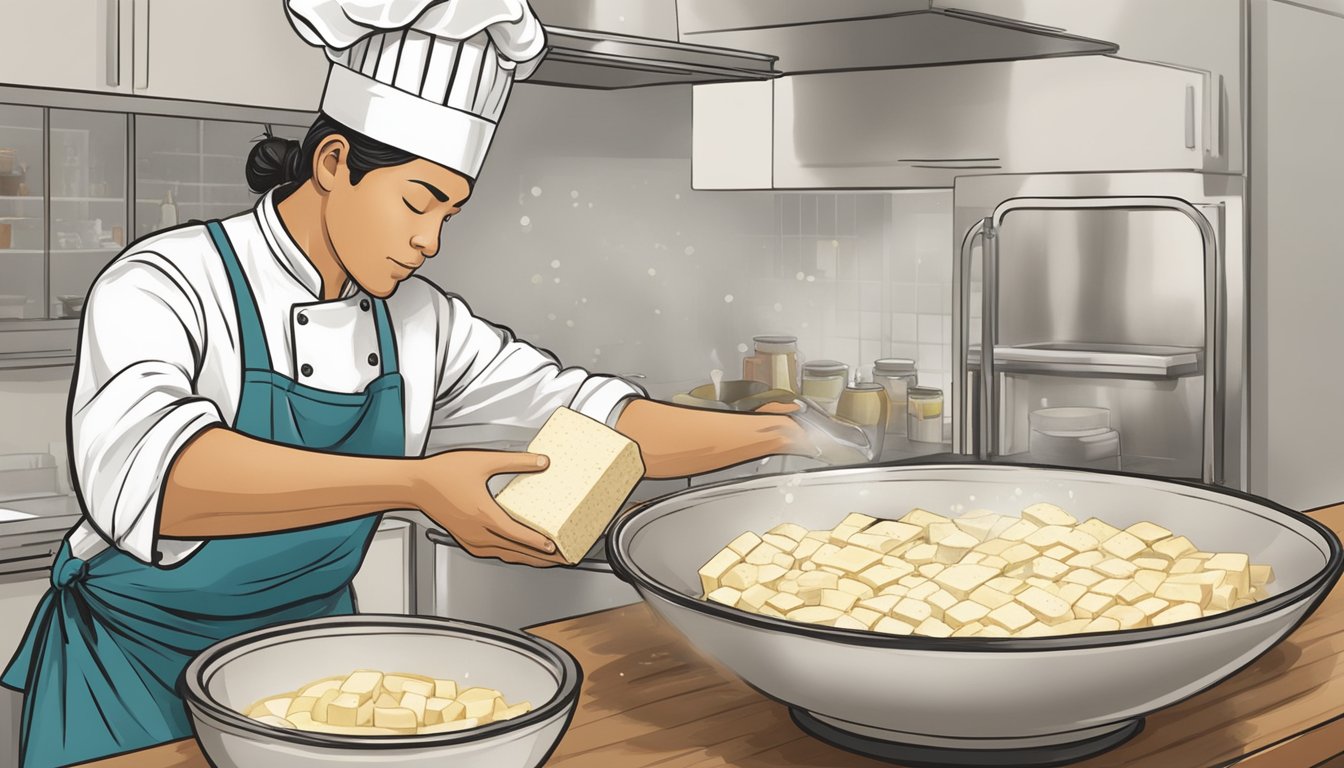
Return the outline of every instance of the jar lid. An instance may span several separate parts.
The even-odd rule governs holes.
[[[797,337],[788,335],[762,335],[753,337],[753,341],[757,343],[776,344],[797,344]]]
[[[907,397],[917,399],[926,399],[941,398],[943,393],[941,389],[931,387],[916,386],[907,388]]]
[[[1057,431],[1072,431],[1110,428],[1109,409],[1094,407],[1056,407],[1036,410],[1029,413],[1029,423],[1031,428],[1042,432]]]
[[[874,382],[854,382],[847,385],[846,389],[850,391],[880,391],[885,392],[885,386]]]
[[[803,364],[803,370],[805,374],[828,375],[826,376],[841,375],[846,375],[848,372],[848,366],[841,362],[833,360],[821,359],[808,361]]]
[[[874,361],[874,370],[879,373],[916,373],[916,361],[912,359],[902,358],[885,358]]]
[[[785,354],[797,352],[797,337],[785,335],[764,335],[752,337],[757,352],[769,354]]]

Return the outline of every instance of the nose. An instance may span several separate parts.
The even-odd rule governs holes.
[[[432,235],[424,233],[419,233],[413,236],[410,243],[413,248],[421,253],[426,259],[432,258],[437,254],[439,247],[439,233],[435,231]]]

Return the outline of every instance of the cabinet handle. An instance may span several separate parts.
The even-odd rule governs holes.
[[[134,61],[133,65],[134,87],[137,91],[147,89],[149,85],[150,44],[150,0],[134,0],[133,13],[134,30],[133,39]]]
[[[105,82],[108,87],[120,87],[120,0],[106,0],[105,6],[106,40],[106,55],[105,59],[106,77]]]
[[[1196,132],[1195,128],[1196,112],[1196,99],[1195,88],[1191,85],[1187,85],[1185,91],[1185,147],[1188,149],[1196,149]]]

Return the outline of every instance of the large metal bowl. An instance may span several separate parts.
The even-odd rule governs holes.
[[[609,554],[617,574],[632,583],[654,610],[710,655],[766,695],[789,705],[800,727],[834,744],[875,756],[918,763],[986,765],[1061,764],[1110,748],[1139,732],[1143,716],[1184,699],[1229,677],[1277,644],[1313,611],[1341,575],[1341,546],[1335,534],[1309,518],[1263,499],[1189,484],[1092,471],[973,464],[831,469],[741,480],[679,493],[634,510],[609,531]],[[851,511],[892,519],[918,507],[952,517],[981,507],[1012,515],[1035,501],[1055,502],[1080,520],[1094,516],[1120,528],[1145,519],[1189,537],[1203,550],[1248,552],[1253,562],[1271,564],[1277,577],[1266,600],[1212,617],[1155,628],[1040,638],[937,638],[897,636],[789,622],[700,600],[699,567],[737,535],[791,521],[813,529],[831,528]]]
[[[453,766],[457,768],[534,768],[548,759],[574,714],[582,673],[573,657],[557,645],[532,636],[464,622],[424,617],[362,615],[297,622],[241,635],[208,648],[188,665],[184,680],[184,695],[197,737],[208,760],[219,768],[304,768],[342,764],[374,764],[386,766]],[[346,674],[360,668],[414,673],[496,688],[511,703],[527,699],[535,709],[514,719],[447,734],[356,737],[274,728],[245,717],[240,710],[264,699],[322,678]]]

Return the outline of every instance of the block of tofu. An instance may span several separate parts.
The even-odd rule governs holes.
[[[773,608],[777,611],[786,616],[790,612],[804,606],[804,601],[796,595],[781,592],[775,594],[766,601],[766,605]]]
[[[1030,571],[1032,576],[1054,581],[1060,578],[1071,570],[1066,564],[1052,558],[1042,556],[1030,561]]]
[[[936,545],[928,543],[921,543],[912,548],[905,553],[903,557],[908,563],[916,566],[936,561],[938,549]]]
[[[515,519],[552,539],[561,555],[571,564],[579,562],[601,536],[644,473],[644,466],[637,444],[615,430],[562,406],[554,412],[528,446],[528,452],[546,455],[551,460],[548,468],[541,472],[516,476],[496,497],[497,503]]]
[[[844,614],[836,618],[832,626],[837,628],[859,630],[865,630],[870,629],[868,625],[848,614]]]
[[[384,690],[374,701],[375,708],[395,708],[401,706],[398,697]]]
[[[1205,560],[1193,557],[1187,556],[1173,562],[1168,571],[1169,573],[1175,575],[1193,573],[1203,570]]]
[[[896,582],[902,577],[913,573],[913,568],[902,562],[900,567],[881,563],[873,565],[858,574],[857,579],[876,591]]]
[[[742,592],[731,587],[724,586],[710,592],[706,597],[707,600],[722,604],[731,607],[737,607],[742,597]]]
[[[840,525],[857,527],[862,530],[878,522],[877,518],[861,513],[850,513],[841,521]]]
[[[1204,614],[1200,606],[1190,603],[1177,603],[1163,610],[1152,616],[1150,622],[1153,627],[1201,618]]]
[[[957,529],[938,542],[935,554],[935,561],[946,565],[957,563],[970,552],[973,547],[980,543],[974,536]]]
[[[1077,599],[1072,605],[1072,609],[1075,615],[1081,618],[1095,618],[1102,615],[1107,610],[1116,604],[1116,597],[1108,596],[1090,592]]]
[[[1060,544],[1062,537],[1072,529],[1062,526],[1055,526],[1051,525],[1038,528],[1023,539],[1024,543],[1043,551]]]
[[[819,605],[825,607],[832,608],[841,612],[848,612],[857,602],[859,596],[836,589],[823,589],[822,591]]]
[[[385,674],[382,679],[381,683],[382,687],[392,694],[398,696],[404,692],[404,687],[407,682],[416,682],[429,684],[431,691],[434,683],[433,678],[416,675],[404,674]]]
[[[774,587],[785,575],[788,572],[785,567],[775,564],[771,564],[758,567],[756,575],[757,584]]]
[[[1121,532],[1121,529],[1112,526],[1096,518],[1091,518],[1086,521],[1076,526],[1076,529],[1085,532],[1102,542],[1116,534]]]
[[[963,625],[952,632],[952,637],[967,637],[976,636],[982,633],[986,626],[977,621],[975,621]]]
[[[932,637],[945,638],[952,636],[953,628],[941,621],[932,617],[926,619],[915,628],[915,634]]]
[[[981,562],[988,558],[982,553],[970,551],[957,562],[972,564]]]
[[[1037,620],[1052,626],[1075,618],[1069,604],[1056,595],[1051,594],[1039,588],[1031,587],[1015,597],[1022,606],[1032,613]]]
[[[463,719],[466,707],[461,703],[448,698],[434,697],[427,700],[425,709],[424,720],[424,725],[431,725]]]
[[[885,520],[876,523],[865,530],[864,533],[897,541],[897,545],[901,545],[918,540],[925,534],[922,527],[898,521]]]
[[[1251,565],[1249,569],[1251,583],[1255,586],[1263,586],[1274,581],[1273,569],[1269,564],[1263,565]]]
[[[727,548],[743,558],[763,541],[755,532],[748,531],[743,533],[727,544]]]
[[[998,538],[992,538],[977,545],[973,550],[990,556],[995,556],[999,555],[1016,543],[1007,540]]]
[[[329,718],[329,706],[341,694],[338,687],[325,690],[317,699],[311,711],[312,719],[318,722],[326,722]]]
[[[836,568],[850,574],[858,574],[880,561],[882,557],[880,553],[861,547],[853,545],[847,545],[835,551],[824,555],[819,551],[812,560],[820,566],[828,566]]]
[[[1132,607],[1139,611],[1151,622],[1152,617],[1163,611],[1171,605],[1169,601],[1154,597],[1148,597],[1133,604]]]
[[[1059,543],[1064,546],[1075,552],[1085,552],[1097,550],[1100,544],[1099,540],[1087,532],[1080,531],[1075,528],[1070,530],[1060,537]]]
[[[758,567],[744,562],[740,562],[729,569],[720,579],[720,585],[742,591],[758,583]]]
[[[1052,504],[1041,502],[1029,506],[1022,511],[1021,518],[1032,522],[1040,526],[1073,526],[1077,524],[1077,520],[1058,506]]]
[[[887,616],[878,620],[871,628],[875,631],[889,634],[902,635],[911,635],[916,627],[902,620]]]
[[[1155,594],[1160,586],[1168,577],[1166,573],[1162,571],[1143,569],[1135,572],[1132,577],[1133,581],[1150,594]]]
[[[788,613],[787,618],[793,621],[826,625],[830,625],[843,614],[834,608],[817,605],[815,606],[804,606]]]
[[[1066,564],[1074,568],[1086,568],[1097,570],[1095,566],[1109,559],[1106,554],[1098,550],[1077,553],[1065,560]]]
[[[940,587],[936,582],[927,579],[926,581],[913,587],[908,591],[907,596],[913,599],[920,600],[927,600],[939,591]]]
[[[1003,576],[998,576],[987,581],[986,585],[1006,594],[1014,595],[1025,589],[1027,585],[1024,580]]]
[[[866,630],[871,627],[886,614],[863,607],[856,606],[849,611],[849,616],[861,622]]]
[[[1172,562],[1162,557],[1152,556],[1144,556],[1143,554],[1128,561],[1138,569],[1155,570],[1165,572],[1171,568]]]
[[[373,725],[376,727],[413,732],[419,725],[415,712],[407,708],[375,707],[373,711]]]
[[[1012,545],[1001,553],[998,556],[1006,562],[1010,568],[1025,564],[1040,556],[1040,552],[1033,547],[1024,543],[1019,542]]]
[[[427,698],[435,694],[435,685],[433,679],[429,678],[412,678],[405,681],[402,687],[403,694],[408,693],[418,694]]]
[[[948,609],[954,606],[960,601],[950,593],[945,590],[940,589],[928,597],[926,601],[930,606],[934,617],[946,621],[944,615]]]
[[[1119,559],[1128,560],[1134,557],[1146,548],[1146,544],[1140,539],[1126,531],[1122,531],[1101,542],[1100,548],[1104,551]]]
[[[474,718],[487,722],[493,714],[496,701],[503,698],[501,693],[497,690],[480,687],[473,687],[462,691],[457,699],[465,708],[464,714],[466,718]]]
[[[781,554],[781,550],[767,542],[762,541],[743,558],[744,562],[754,565],[760,566],[772,564],[775,556]]]
[[[1206,607],[1218,610],[1230,610],[1234,605],[1239,596],[1239,594],[1233,585],[1222,585],[1213,588],[1211,594],[1210,599]]]
[[[956,526],[964,532],[976,538],[978,542],[983,542],[989,539],[994,526],[1000,522],[1003,518],[992,513],[974,516],[969,513],[953,520]]]
[[[838,581],[837,587],[840,591],[849,593],[854,595],[859,599],[864,599],[875,596],[876,590],[864,582],[856,578],[845,577],[841,577]]]
[[[1009,541],[1018,542],[1022,541],[1041,527],[1030,521],[1019,519],[1012,525],[1007,528],[999,534],[999,538]]]
[[[314,683],[301,690],[298,694],[303,697],[309,697],[318,698],[328,691],[338,691],[341,685],[344,681],[344,677],[332,677]]]
[[[1121,625],[1119,621],[1113,618],[1104,616],[1098,616],[1089,621],[1082,631],[1086,633],[1104,632],[1117,631],[1121,629]]]
[[[774,547],[781,552],[790,553],[794,551],[798,545],[799,541],[781,534],[767,533],[762,536],[763,543],[767,543]]]
[[[957,533],[962,532],[954,522],[948,522],[932,523],[927,530],[927,538],[930,543],[937,544],[947,537]]]
[[[839,577],[831,573],[820,571],[805,572],[798,580],[799,589],[798,596],[806,601],[810,593],[816,592],[818,596],[821,589],[837,589]]]
[[[1185,536],[1177,536],[1158,541],[1150,547],[1152,551],[1168,560],[1174,561],[1198,550]]]
[[[326,712],[327,716],[326,722],[332,725],[343,726],[352,726],[373,725],[372,721],[374,706],[371,698],[361,699],[358,693],[340,693],[327,707]]]
[[[940,562],[933,562],[921,565],[918,569],[919,573],[927,578],[932,579],[948,566]]]
[[[272,716],[284,719],[288,714],[293,697],[274,697],[260,702],[252,707],[248,713],[248,717],[255,717]]]
[[[862,531],[862,526],[841,524],[835,527],[830,533],[827,542],[837,546],[842,546],[848,543],[849,537]]]
[[[811,538],[804,538],[797,546],[791,554],[799,561],[805,560],[811,558],[824,542]]]
[[[1122,579],[1106,579],[1091,587],[1090,591],[1095,593],[1117,598],[1120,592],[1132,582]]]
[[[1009,637],[1010,633],[1001,626],[986,624],[976,635],[980,637]]]
[[[499,698],[496,703],[492,716],[491,721],[496,722],[513,719],[530,711],[531,707],[530,702],[525,701],[509,706],[505,705],[504,700]]]
[[[1129,629],[1143,627],[1148,625],[1148,618],[1144,613],[1133,606],[1125,605],[1116,605],[1103,612],[1102,617],[1113,619],[1119,623],[1121,629]]]
[[[1079,599],[1088,593],[1088,589],[1081,584],[1069,583],[1061,583],[1056,585],[1056,589],[1052,593],[1059,597],[1071,606]]]
[[[991,610],[1014,600],[1012,596],[993,587],[987,581],[987,583],[975,589],[969,594],[968,599],[985,606]]]
[[[979,562],[986,566],[1002,571],[1009,564],[1000,557],[996,556],[988,556]]]
[[[738,607],[749,610],[758,611],[763,607],[770,598],[777,594],[775,590],[760,584],[756,584],[743,591],[738,603]]]
[[[1042,555],[1046,557],[1064,562],[1073,556],[1075,552],[1061,544],[1057,544],[1042,551]]]
[[[1125,585],[1116,596],[1119,602],[1134,605],[1143,600],[1153,597],[1153,593],[1149,592],[1138,583],[1131,581]]]
[[[1060,582],[1075,584],[1079,584],[1085,587],[1090,587],[1106,578],[1098,572],[1087,569],[1073,569],[1060,578]]]
[[[1218,553],[1204,562],[1204,570],[1222,570],[1228,573],[1230,583],[1237,587],[1240,592],[1244,593],[1249,592],[1251,584],[1250,577],[1250,565],[1248,556],[1243,553]]]
[[[1160,585],[1154,594],[1158,598],[1166,600],[1172,603],[1191,603],[1197,605],[1201,609],[1209,605],[1213,589],[1211,585],[1204,583],[1180,583],[1168,581]]]
[[[848,538],[847,544],[862,547],[879,553],[885,554],[895,548],[901,543],[894,539],[866,532],[858,532]]]
[[[1172,536],[1172,532],[1151,522],[1141,521],[1128,527],[1124,530],[1139,539],[1150,547],[1159,542]]]
[[[742,561],[742,557],[731,549],[725,548],[709,559],[709,561],[700,567],[700,588],[706,595],[722,586],[723,576],[728,570]]]
[[[916,627],[933,615],[933,608],[925,601],[911,598],[904,598],[891,610],[891,616],[911,624]]]
[[[360,702],[372,700],[382,684],[383,676],[381,672],[368,670],[359,670],[349,675],[341,685],[339,690],[343,694],[354,694]],[[352,725],[365,723],[348,723]]]
[[[942,621],[949,626],[956,629],[972,622],[978,623],[987,616],[990,611],[988,607],[967,599],[957,603],[944,611]]]
[[[898,520],[900,522],[920,527],[921,528],[926,528],[935,523],[948,523],[952,522],[950,518],[921,509],[915,508],[909,513]]]
[[[985,624],[1000,627],[1011,634],[1018,632],[1036,621],[1036,617],[1027,609],[1015,601],[991,610],[981,621]]]
[[[1091,569],[1108,578],[1131,578],[1139,569],[1136,565],[1126,560],[1118,558],[1111,558],[1095,564]]]
[[[317,700],[317,697],[307,696],[299,696],[293,698],[285,714],[285,717],[301,712],[310,714]]]
[[[975,589],[991,579],[997,577],[999,573],[996,569],[975,563],[950,565],[934,577],[934,581],[940,587],[948,591],[959,600],[966,600]]]
[[[778,525],[770,529],[768,533],[776,535],[786,536],[796,542],[800,542],[806,537],[808,530],[800,525],[785,522]]]

